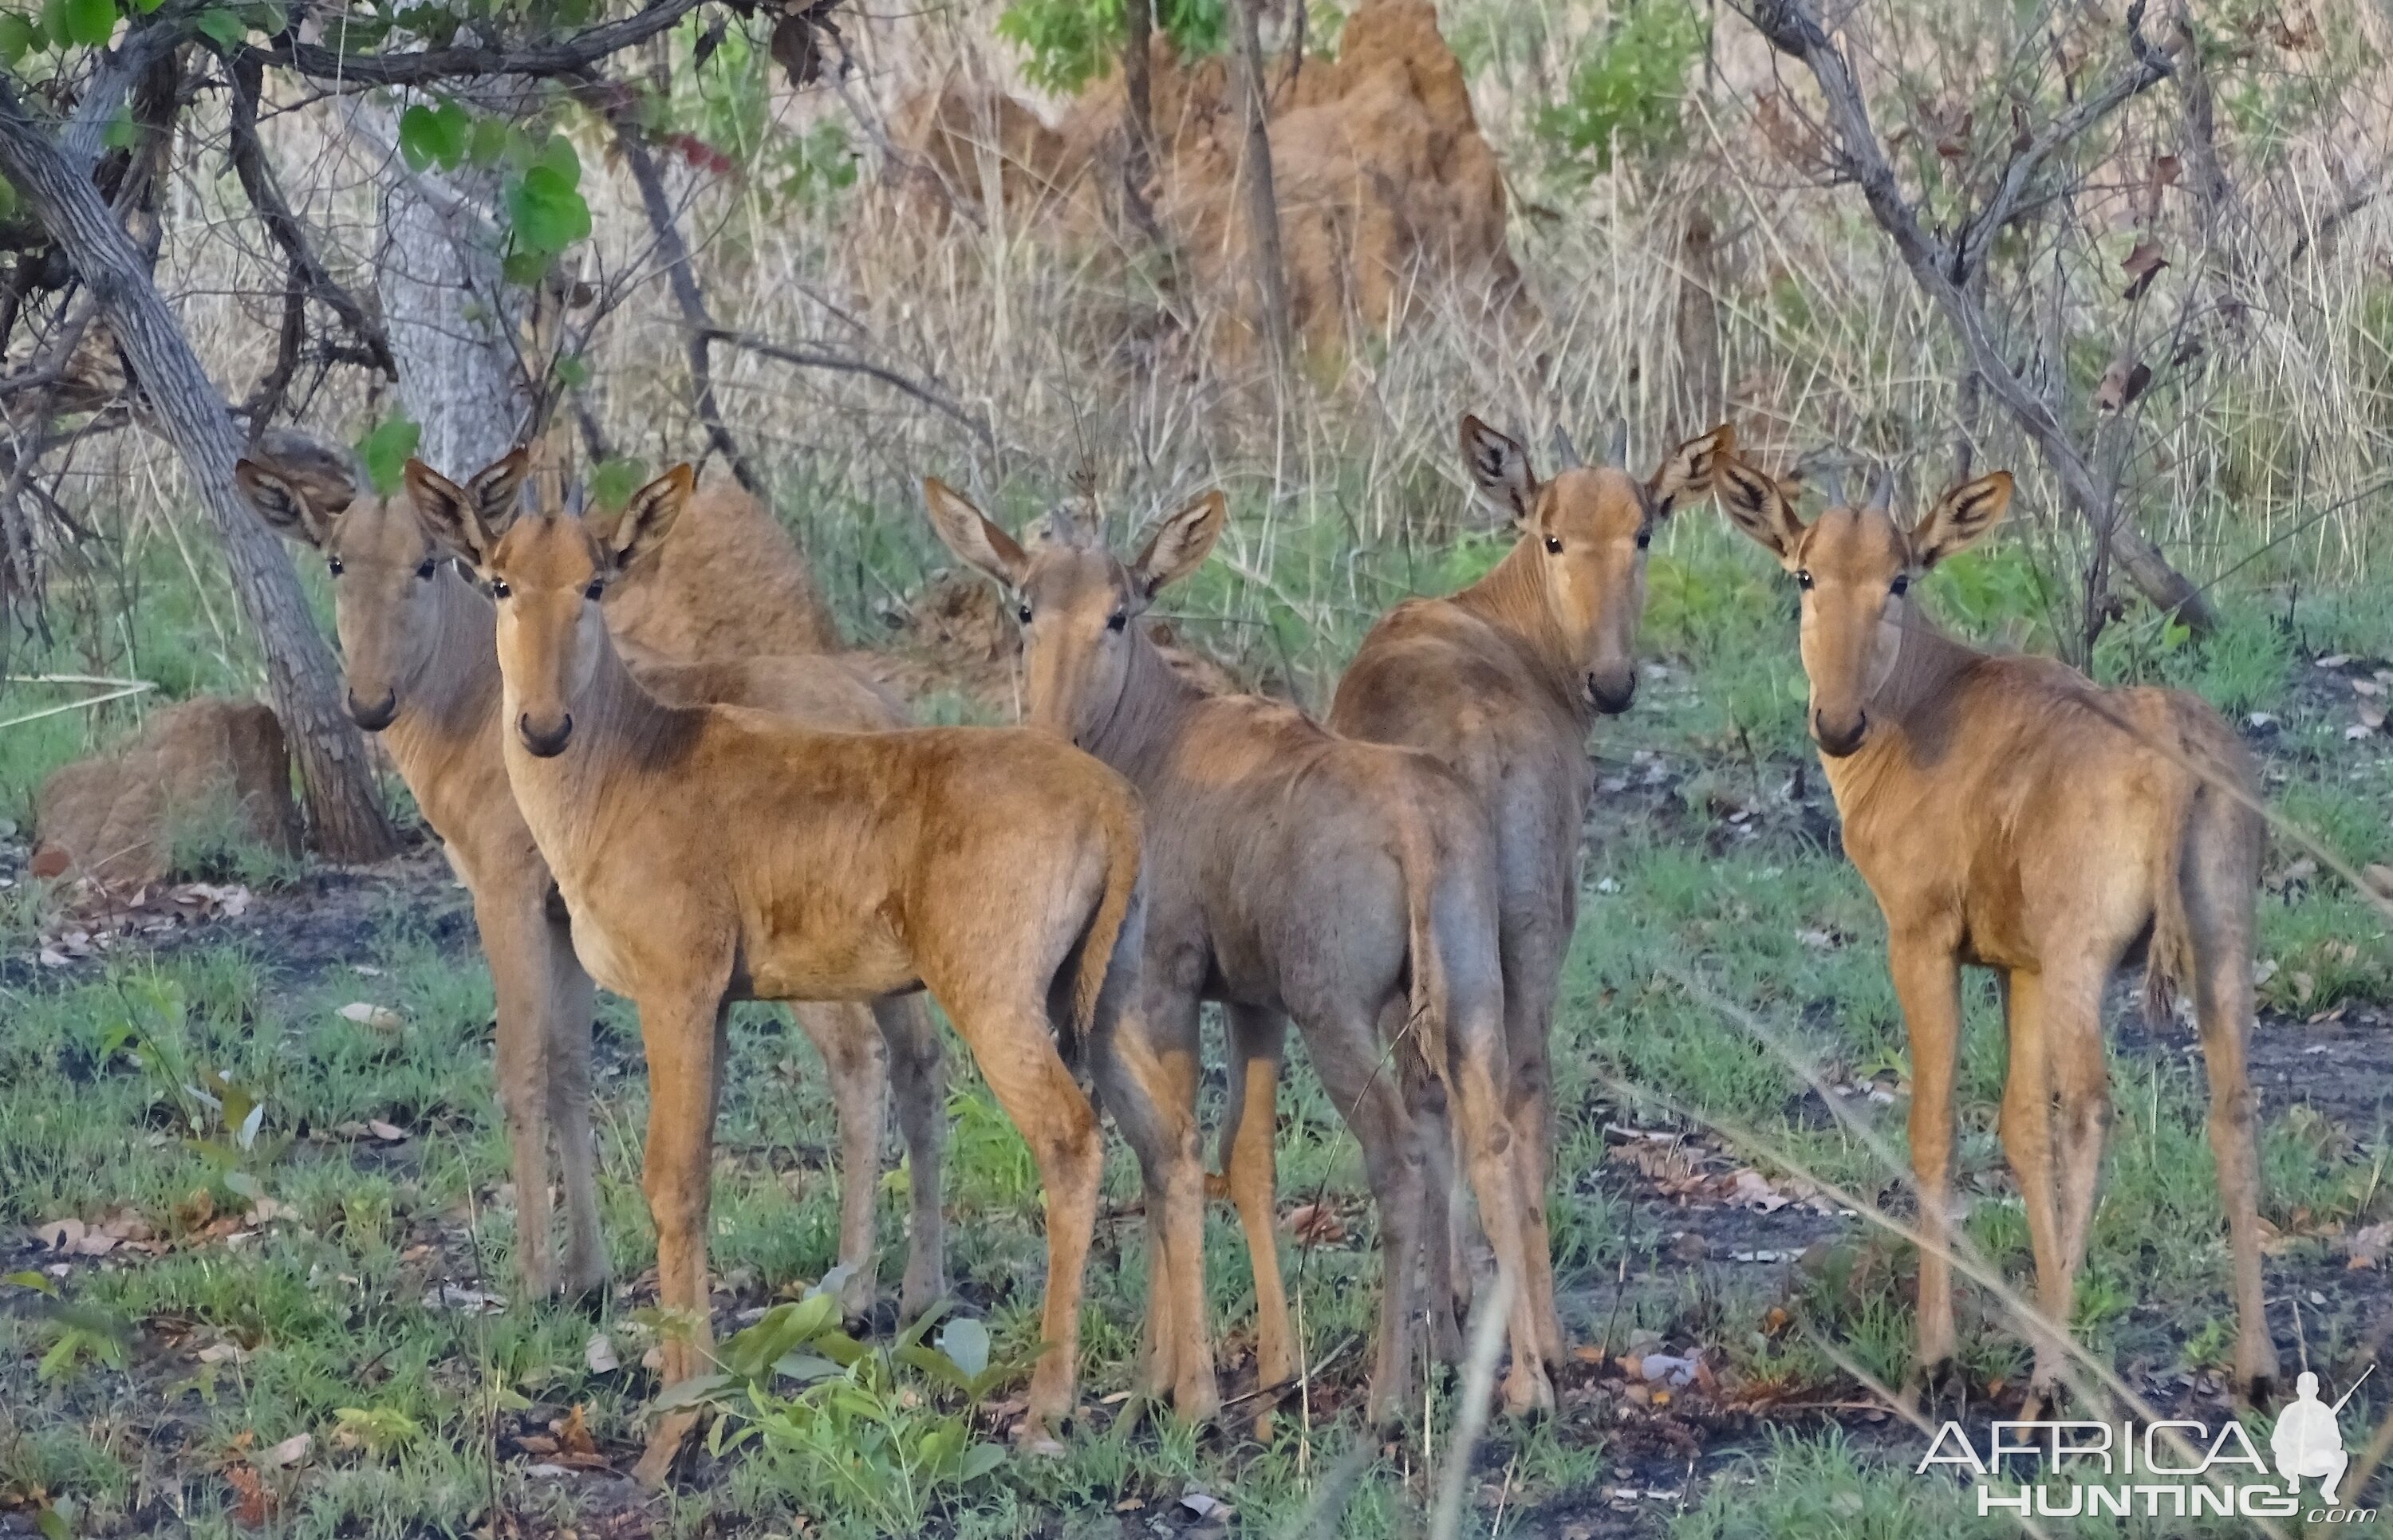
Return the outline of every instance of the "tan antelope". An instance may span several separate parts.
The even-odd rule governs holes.
[[[1479,493],[1519,527],[1520,541],[1486,577],[1450,596],[1401,603],[1372,628],[1340,682],[1328,719],[1330,729],[1352,737],[1419,749],[1437,758],[1471,788],[1493,825],[1500,884],[1502,971],[1513,1130],[1519,1141],[1528,1292],[1545,1362],[1559,1366],[1564,1351],[1551,1270],[1547,1194],[1555,1141],[1548,1051],[1561,972],[1576,920],[1577,858],[1590,781],[1586,742],[1595,714],[1625,711],[1637,685],[1634,641],[1644,600],[1646,550],[1657,522],[1710,489],[1716,463],[1733,447],[1727,425],[1676,447],[1651,476],[1641,481],[1624,470],[1625,444],[1617,436],[1603,467],[1569,466],[1541,479],[1522,445],[1467,414],[1460,425],[1462,457]],[[1445,1181],[1432,1181],[1432,1274],[1458,1294],[1467,1278],[1446,1243]]]
[[[1119,1006],[1135,990],[1143,910],[1139,814],[1131,788],[1105,765],[1046,735],[1016,729],[961,728],[836,734],[735,707],[671,705],[645,687],[622,661],[600,612],[606,587],[666,540],[693,489],[686,464],[640,489],[604,542],[578,518],[552,508],[517,517],[514,499],[483,499],[411,461],[406,484],[419,515],[474,566],[496,597],[505,766],[515,796],[571,912],[575,948],[599,982],[637,1002],[652,1090],[643,1182],[658,1229],[660,1299],[696,1329],[665,1346],[665,1383],[693,1375],[707,1339],[706,1219],[723,1012],[737,998],[876,999],[927,988],[948,1015],[1037,1160],[1048,1205],[1048,1272],[1040,1357],[1020,1436],[1040,1448],[1072,1406],[1082,1270],[1093,1226],[1102,1156],[1097,1117],[1065,1059],[1083,1046],[1108,1106],[1159,1188],[1166,1243],[1199,1254],[1203,1187],[1192,1117],[1149,1093],[1170,1072]],[[1203,1343],[1173,1356],[1182,1410],[1206,1416],[1218,1401]],[[652,1442],[649,1475],[689,1426],[678,1416]],[[1172,1307],[1198,1321],[1201,1298]]]
[[[1921,574],[1981,538],[2007,512],[2014,483],[2001,472],[1955,487],[1908,529],[1890,516],[1883,491],[1865,507],[1831,507],[1807,528],[1776,481],[1733,457],[1718,473],[1721,503],[1736,525],[1776,556],[1800,588],[1800,654],[1810,685],[1809,727],[1842,820],[1844,847],[1876,897],[1888,924],[1889,962],[1910,1040],[1914,1090],[1909,1123],[1921,1227],[1918,1347],[1923,1377],[1938,1378],[1955,1353],[1948,1214],[1962,966],[1989,967],[2003,984],[2010,1045],[1999,1132],[2027,1209],[2041,1316],[2031,1394],[2047,1397],[2062,1369],[2074,1285],[2096,1206],[2110,1101],[2100,1004],[2110,976],[2144,948],[2147,1010],[2161,1011],[2177,984],[2190,981],[2211,1090],[2209,1130],[2228,1223],[2239,1328],[2234,1365],[2242,1391],[2265,1396],[2278,1370],[2261,1292],[2255,1093],[2246,1077],[2245,1046],[2254,1020],[2254,899],[2265,839],[2248,756],[2230,727],[2199,698],[2172,689],[2101,687],[2056,659],[1985,655],[1940,633],[1909,592]]]
[[[498,1078],[517,1198],[517,1270],[527,1292],[543,1297],[559,1287],[548,1206],[552,1142],[566,1204],[562,1287],[574,1295],[603,1286],[610,1269],[598,1213],[589,1123],[592,985],[572,950],[554,882],[507,789],[502,745],[494,607],[435,545],[406,497],[360,496],[349,457],[294,432],[273,430],[236,470],[237,480],[268,523],[323,554],[331,568],[350,714],[382,739],[470,894],[495,990]],[[840,1261],[850,1270],[841,1302],[853,1316],[873,1300],[875,1210],[892,1067],[900,1122],[913,1161],[909,1259],[900,1298],[904,1313],[917,1315],[944,1292],[939,1168],[946,1123],[938,1037],[919,999],[857,1004],[814,1001],[791,1008],[826,1063],[842,1132]],[[902,711],[830,659],[792,658],[643,667],[649,687],[676,701],[712,700],[780,712],[819,726],[877,731],[907,724]],[[743,528],[768,516],[735,489],[713,494],[717,525]],[[508,460],[476,493],[509,497],[522,465]],[[641,572],[625,584],[661,610],[665,581]]]
[[[1258,1305],[1258,1384],[1281,1386],[1296,1373],[1275,1241],[1275,1097],[1288,1017],[1299,1023],[1324,1086],[1356,1134],[1380,1216],[1383,1299],[1370,1402],[1375,1417],[1391,1418],[1407,1406],[1424,1156],[1404,1083],[1408,1065],[1452,1086],[1470,1170],[1500,1270],[1517,1283],[1524,1272],[1510,1130],[1504,1116],[1505,1064],[1492,856],[1484,820],[1465,789],[1426,755],[1340,738],[1287,704],[1248,695],[1207,696],[1173,668],[1138,621],[1157,592],[1202,564],[1226,522],[1223,494],[1210,491],[1163,520],[1135,557],[1121,562],[1073,512],[1052,516],[1046,537],[1027,551],[948,486],[924,482],[933,522],[951,551],[1013,594],[1023,633],[1027,717],[1120,770],[1139,790],[1146,807],[1148,904],[1143,1003],[1147,1030],[1187,1072],[1173,1093],[1193,1110],[1200,1000],[1221,1000],[1231,1023],[1231,1104],[1223,1131],[1223,1165],[1249,1246]],[[1506,1402],[1515,1411],[1554,1404],[1522,1291],[1514,1288]]]

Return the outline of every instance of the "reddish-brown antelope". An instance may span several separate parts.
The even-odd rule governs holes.
[[[412,461],[406,483],[419,515],[487,581],[496,600],[504,760],[515,798],[567,901],[577,951],[599,981],[637,1002],[652,1090],[643,1182],[659,1232],[660,1298],[695,1330],[665,1346],[666,1384],[694,1374],[707,1338],[706,1221],[723,1011],[735,998],[875,999],[927,988],[945,1009],[1037,1160],[1048,1204],[1048,1272],[1041,1340],[1021,1437],[1041,1447],[1070,1408],[1077,1370],[1080,1281],[1094,1219],[1102,1155],[1097,1119],[1057,1044],[1084,1046],[1103,1094],[1147,1170],[1160,1173],[1169,1241],[1196,1254],[1203,1194],[1192,1118],[1149,1093],[1167,1071],[1120,1003],[1135,990],[1143,914],[1140,818],[1132,790],[1116,773],[1049,735],[1017,729],[923,729],[871,734],[829,733],[736,707],[672,705],[647,689],[621,661],[600,613],[606,586],[666,539],[693,488],[686,464],[640,489],[605,542],[577,517],[552,508],[517,517],[513,502],[480,499]],[[1182,1409],[1209,1415],[1218,1400],[1203,1343],[1174,1355]],[[671,1449],[689,1424],[674,1417],[650,1449]],[[1201,1297],[1171,1306],[1197,1321]]]
[[[1466,414],[1460,433],[1464,463],[1482,495],[1519,526],[1520,541],[1484,580],[1448,597],[1407,600],[1370,631],[1340,683],[1328,721],[1333,731],[1359,739],[1413,747],[1435,756],[1471,787],[1492,822],[1499,876],[1502,975],[1513,1129],[1519,1144],[1529,1298],[1545,1362],[1559,1365],[1564,1353],[1550,1263],[1547,1192],[1554,1142],[1548,1048],[1561,971],[1576,923],[1577,860],[1590,778],[1585,746],[1594,714],[1625,711],[1636,688],[1634,640],[1643,604],[1647,545],[1659,520],[1709,491],[1716,463],[1733,447],[1727,425],[1679,446],[1641,482],[1622,469],[1626,447],[1617,437],[1604,467],[1569,466],[1540,479],[1522,445]],[[1432,1181],[1432,1274],[1458,1289],[1467,1278],[1445,1243],[1445,1181]]]
[[[1380,1216],[1383,1299],[1371,1401],[1375,1416],[1392,1416],[1407,1405],[1424,1155],[1404,1086],[1407,1065],[1423,1066],[1453,1089],[1469,1168],[1501,1272],[1513,1280],[1507,1404],[1518,1411],[1554,1403],[1527,1313],[1511,1134],[1504,1115],[1505,1066],[1492,852],[1484,819],[1466,789],[1426,754],[1340,738],[1287,704],[1251,696],[1208,696],[1173,669],[1137,621],[1157,592],[1202,564],[1226,521],[1223,497],[1211,491],[1163,520],[1134,559],[1118,561],[1074,512],[1058,513],[1029,552],[935,478],[924,485],[934,524],[951,551],[1015,594],[1025,645],[1027,716],[1123,772],[1147,806],[1148,907],[1142,1016],[1184,1073],[1173,1094],[1193,1110],[1199,1000],[1223,1001],[1232,1026],[1231,1106],[1223,1132],[1223,1162],[1249,1246],[1258,1302],[1258,1381],[1268,1388],[1293,1377],[1293,1354],[1274,1238],[1275,1087],[1288,1016],[1303,1029],[1316,1072],[1358,1138]],[[1198,1269],[1194,1252],[1157,1264]],[[1157,1290],[1157,1301],[1189,1297],[1178,1286]]]
[[[610,1269],[598,1215],[589,1121],[592,983],[574,955],[553,881],[507,789],[502,746],[494,607],[437,548],[406,498],[360,497],[349,458],[298,434],[274,429],[235,475],[267,522],[322,553],[331,568],[351,716],[378,733],[470,894],[494,984],[498,1078],[517,1198],[517,1271],[530,1294],[582,1293],[604,1284]],[[828,1066],[842,1134],[840,1260],[850,1271],[841,1301],[851,1316],[870,1308],[875,1283],[873,1228],[891,1073],[911,1162],[910,1242],[900,1308],[913,1316],[944,1292],[939,1173],[945,1126],[938,1037],[920,1000],[906,998],[873,1003],[811,1002],[791,1008]],[[829,658],[800,657],[699,664],[645,664],[642,677],[661,695],[679,701],[713,700],[778,712],[823,727],[880,731],[907,724],[902,711]],[[552,1256],[548,1195],[552,1142],[566,1206],[562,1273]],[[474,486],[477,497],[512,498],[523,463],[509,459]],[[626,581],[653,609],[666,609],[665,584],[643,571]],[[734,507],[713,522],[739,528],[767,516]]]
[[[1776,481],[1733,457],[1719,471],[1720,500],[1736,524],[1780,560],[1800,588],[1800,654],[1810,686],[1809,728],[1840,813],[1845,848],[1879,902],[1889,928],[1889,962],[1910,1038],[1914,1090],[1909,1123],[1921,1230],[1918,1345],[1923,1377],[1937,1378],[1955,1352],[1948,1200],[1963,964],[1991,968],[2003,982],[2010,1045],[1999,1130],[2026,1208],[2037,1275],[2038,1330],[2033,1388],[2042,1400],[2062,1371],[2074,1283],[2096,1206],[2110,1099],[2100,1011],[2106,983],[2139,946],[2147,948],[2146,1007],[2160,1010],[2177,982],[2190,982],[2211,1090],[2209,1130],[2229,1230],[2239,1330],[2234,1366],[2243,1390],[2265,1396],[2278,1369],[2261,1291],[2255,1114],[2244,1053],[2254,1016],[2254,898],[2265,838],[2247,755],[2230,727],[2203,702],[2180,691],[2101,687],[2055,659],[1986,655],[1942,634],[1923,614],[1910,587],[1939,561],[1980,540],[2007,510],[2013,479],[2001,472],[1955,487],[1908,529],[1890,516],[1883,493],[1865,507],[1831,507],[1807,528]]]

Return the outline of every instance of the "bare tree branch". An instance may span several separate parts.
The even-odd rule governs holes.
[[[2215,627],[2215,615],[2200,589],[2172,567],[2155,545],[2120,518],[2112,490],[2105,486],[2052,408],[2025,384],[1994,345],[1981,304],[1954,278],[1959,268],[1955,250],[1927,233],[1913,204],[1903,196],[1847,59],[1811,13],[1805,0],[1739,0],[1745,14],[1772,46],[1807,66],[1823,95],[1839,170],[1859,187],[1876,222],[1893,242],[1904,264],[1958,335],[1969,364],[1991,394],[2032,438],[2109,554],[2147,598],[2199,633]],[[2126,15],[2132,50],[2147,66],[2158,57],[2139,33],[2145,0],[2134,0]],[[2135,93],[2112,98],[2112,111]]]
[[[717,326],[707,327],[709,338],[797,367],[858,373],[880,381],[957,421],[986,444],[995,447],[995,438],[987,424],[934,388],[888,368],[845,355],[791,347],[749,333]]]
[[[244,192],[290,265],[295,281],[304,281],[306,294],[320,301],[364,344],[376,366],[388,379],[398,379],[398,367],[384,329],[333,276],[314,252],[268,165],[256,126],[262,71],[255,59],[244,57],[226,66],[230,89],[229,125],[230,161]]]
[[[287,34],[269,46],[243,48],[241,58],[293,70],[316,79],[382,85],[423,85],[458,78],[481,76],[562,77],[579,74],[612,54],[660,34],[698,7],[701,0],[657,0],[632,17],[595,27],[566,40],[511,47],[473,45],[387,54],[350,53],[298,41]]]
[[[718,404],[712,379],[710,351],[718,331],[707,305],[661,176],[638,126],[627,113],[607,113],[617,145],[637,188],[671,289],[687,329],[687,357],[692,403],[714,451],[724,456],[742,488],[759,496],[765,489],[757,471],[730,431]]]

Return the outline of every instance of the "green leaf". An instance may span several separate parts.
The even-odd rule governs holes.
[[[64,0],[59,14],[66,42],[92,47],[105,47],[114,33],[118,19],[114,0]]]
[[[632,495],[647,479],[647,463],[640,459],[620,457],[604,461],[593,470],[588,479],[588,491],[591,502],[599,510],[615,511],[627,506]]]
[[[508,254],[502,262],[503,274],[511,282],[523,287],[530,287],[539,282],[547,270],[551,260],[551,254],[538,251],[519,249]]]
[[[58,1289],[50,1280],[38,1272],[31,1271],[22,1271],[0,1276],[0,1282],[36,1291],[53,1299],[58,1298]]]
[[[26,55],[40,46],[40,35],[33,22],[21,14],[0,14],[0,65],[14,67]]]
[[[197,27],[223,51],[229,53],[240,47],[246,33],[246,27],[234,13],[228,9],[217,8],[203,12],[197,19]]]
[[[526,172],[522,179],[508,189],[507,203],[516,239],[521,247],[553,255],[591,235],[592,220],[586,202],[576,189],[574,179],[545,160]]]
[[[959,1471],[959,1481],[968,1483],[987,1475],[1004,1463],[1005,1452],[1001,1446],[987,1442],[977,1444],[964,1455]]]
[[[394,416],[375,427],[356,448],[378,495],[386,497],[395,495],[401,486],[406,461],[413,454],[422,437],[419,425],[402,416]]]
[[[0,177],[0,222],[5,222],[16,213],[20,201],[15,189],[5,177]]]
[[[593,374],[586,359],[572,355],[561,355],[554,362],[555,374],[569,387],[579,389],[587,385]]]
[[[578,188],[582,170],[578,156],[570,141],[561,134],[551,136],[540,151],[536,165],[552,170],[570,187]]]
[[[75,1505],[65,1499],[59,1499],[53,1503],[45,1503],[35,1518],[36,1528],[45,1540],[71,1540],[74,1533]]]
[[[134,0],[135,8],[141,14],[146,15],[155,12],[164,0]]]
[[[988,1331],[979,1320],[959,1317],[948,1322],[937,1339],[936,1347],[969,1378],[977,1378],[987,1367],[991,1345]]]
[[[434,106],[420,103],[407,109],[400,121],[399,146],[402,157],[412,171],[421,172],[435,164],[444,171],[453,171],[464,163],[468,151],[473,127],[471,117],[462,106],[452,101]]]
[[[467,150],[467,159],[477,169],[486,169],[496,163],[505,153],[511,125],[497,117],[482,117],[474,122]]]

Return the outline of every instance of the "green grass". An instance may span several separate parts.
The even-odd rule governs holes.
[[[239,1243],[76,1265],[70,1320],[25,1287],[0,1284],[0,1502],[72,1501],[86,1533],[237,1533],[224,1465],[298,1432],[318,1442],[304,1470],[273,1475],[277,1533],[293,1536],[462,1534],[484,1523],[492,1481],[535,1533],[585,1520],[574,1483],[529,1481],[491,1440],[580,1407],[604,1441],[640,1436],[643,1377],[586,1367],[587,1318],[520,1303],[489,1317],[426,1308],[427,1289],[478,1278],[505,1293],[515,1246],[489,1059],[490,981],[433,910],[396,895],[373,912],[348,967],[293,976],[265,933],[0,987],[0,1227],[129,1210],[177,1234],[266,1194],[294,1215]],[[1579,1337],[1704,1344],[1742,1382],[1845,1396],[1838,1355],[1891,1383],[1911,1369],[1910,1253],[1855,1221],[1774,1287],[1670,1259],[1671,1218],[1608,1165],[1606,1123],[1732,1130],[1719,1147],[1772,1175],[1800,1172],[1902,1210],[1903,1108],[1850,1095],[1833,1116],[1806,1081],[1907,1088],[1908,1056],[1873,899],[1830,841],[1772,809],[1798,768],[1810,776],[1790,594],[1780,574],[1712,519],[1676,520],[1655,556],[1644,651],[1657,664],[1634,712],[1600,729],[1596,776],[1632,783],[1590,848],[1557,1038],[1556,1259]],[[1270,1442],[1099,1416],[1055,1462],[1012,1461],[928,1522],[931,1535],[1118,1535],[1199,1490],[1232,1504],[1237,1534],[1292,1534],[1354,1436],[1349,1410],[1377,1309],[1376,1234],[1354,1146],[1292,1041],[1279,1130],[1284,1207],[1322,1197],[1350,1221],[1342,1240],[1283,1248],[1311,1362],[1340,1353],[1314,1417],[1287,1409]],[[2087,1345],[2122,1364],[2219,1368],[2232,1344],[2224,1254],[2197,1076],[2183,1054],[2116,1054],[2116,1122],[2076,1323]],[[2295,688],[2321,639],[2363,650],[2368,595],[2308,595],[2290,631],[2278,595],[2253,594],[2204,644],[2130,624],[2096,659],[2105,675],[2187,686],[2231,713],[2279,716],[2267,788],[2277,809],[2356,866],[2393,855],[2393,769],[2342,737],[2345,708]],[[717,1273],[759,1299],[802,1293],[834,1259],[833,1116],[812,1052],[777,1011],[742,1007],[734,1023],[711,1237]],[[1705,1462],[1686,1502],[1647,1506],[1650,1532],[1686,1537],[1995,1533],[1910,1470],[1906,1432],[1784,1422]],[[1320,519],[1268,553],[1271,605],[1217,567],[1174,599],[1188,635],[1267,673],[1323,683],[1375,610],[1405,588],[1450,589],[1497,558],[1500,537],[1341,559],[1343,533]],[[988,1325],[998,1362],[1035,1350],[1041,1202],[1027,1151],[955,1047],[947,1199],[957,1292]],[[2277,841],[2260,911],[2266,1006],[2295,1017],[2393,1001],[2393,953],[2378,913]],[[2385,1129],[2340,1126],[2298,1107],[2272,1117],[2265,1142],[2268,1218],[2288,1237],[2272,1268],[2337,1269],[2334,1235],[2393,1216]],[[1474,1533],[1559,1533],[1641,1458],[1606,1410],[1577,1408],[1544,1424],[1493,1429],[1478,1460]],[[654,1510],[661,1533],[864,1534],[875,1512],[803,1454],[757,1442]],[[2024,1223],[1994,1133],[2005,1048],[1990,986],[1969,992],[1957,1171],[1971,1241],[2017,1286],[2032,1275]],[[1144,1309],[1144,1255],[1130,1158],[1115,1144],[1089,1285],[1083,1399],[1094,1405],[1128,1388]],[[654,1256],[637,1171],[646,1095],[629,1010],[603,1005],[599,1163],[610,1246],[626,1277]],[[1445,1385],[1359,1476],[1337,1533],[1417,1535],[1453,1402]],[[2026,561],[2004,544],[1931,579],[1929,599],[1970,634],[2049,645],[2048,596]],[[24,808],[39,774],[129,724],[113,710],[0,737],[0,813]],[[1235,1374],[1251,1349],[1252,1290],[1238,1229],[1220,1205],[1208,1220],[1207,1279],[1224,1363]],[[1981,1383],[2026,1369],[2016,1328],[1987,1291],[1963,1285],[1963,1359]],[[206,625],[167,569],[111,667],[147,664]],[[196,830],[190,867],[260,883],[292,875]],[[2312,1354],[2347,1364],[2366,1325],[2343,1308],[2305,1312]],[[46,900],[26,887],[0,892],[0,941],[21,955]],[[247,1145],[191,1089],[231,1086],[264,1108]],[[237,682],[246,660],[197,646],[173,691]],[[910,1378],[895,1426],[955,1408],[955,1398]],[[621,1306],[600,1322],[631,1364],[647,1337]],[[396,1031],[345,1021],[337,1008],[362,998],[399,1011]],[[337,1131],[374,1119],[410,1133],[399,1147]],[[900,1233],[894,1203],[884,1223],[884,1286],[895,1286]],[[874,560],[921,559],[909,528]],[[974,708],[943,698],[925,716],[962,721]],[[198,1349],[222,1342],[241,1356],[202,1364]]]

